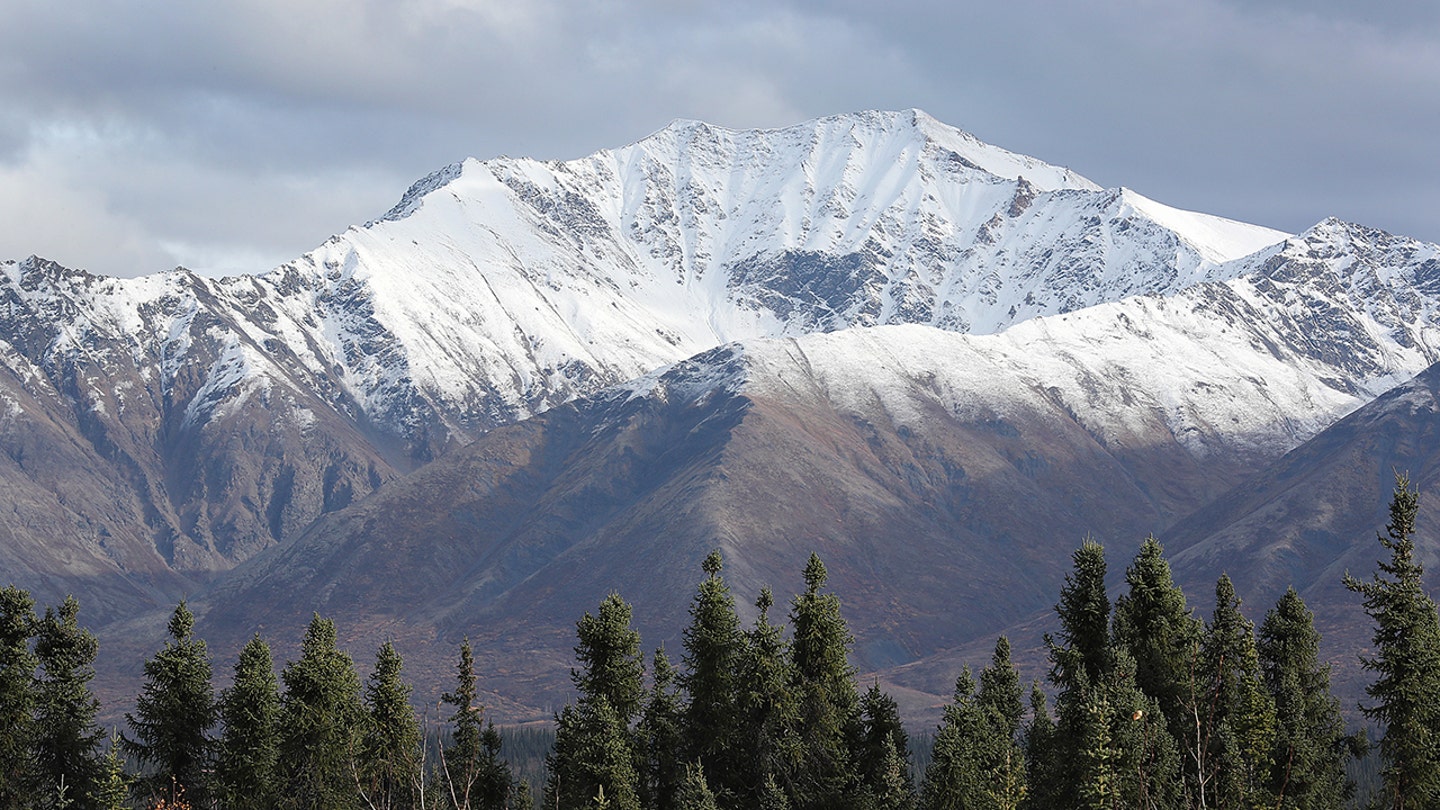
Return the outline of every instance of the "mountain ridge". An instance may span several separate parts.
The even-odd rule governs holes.
[[[599,571],[621,524],[659,533],[688,514],[687,554],[716,539],[731,555],[740,583],[784,566],[723,523],[759,530],[713,475],[786,475],[760,435],[808,460],[815,477],[836,476],[832,524],[850,513],[882,535],[889,524],[910,526],[933,553],[962,553],[955,510],[924,511],[968,484],[926,452],[978,458],[1016,482],[1047,475],[1048,490],[1092,492],[1079,457],[1107,465],[1135,502],[1092,493],[1137,531],[1180,517],[1440,358],[1440,247],[1329,218],[1297,236],[1165,206],[1126,188],[1102,189],[1076,173],[996,148],[914,111],[844,114],[776,130],[732,130],[681,120],[633,144],[569,161],[464,160],[417,180],[388,212],[263,275],[210,280],[181,269],[138,279],[108,279],[33,258],[2,266],[0,301],[0,471],[25,498],[14,517],[0,520],[0,567],[26,573],[42,602],[75,589],[105,622],[125,622],[186,593],[229,599],[244,584],[258,592],[289,580],[266,567],[312,541],[337,550],[366,537],[335,528],[467,455],[492,452],[485,475],[533,494],[534,527],[515,515],[516,505],[488,507],[500,524],[541,534],[467,589],[460,603],[500,616],[506,591],[491,588],[568,542]],[[889,601],[863,591],[866,665],[887,666],[957,640],[941,619],[916,620],[900,594]],[[866,589],[863,570],[924,570],[898,543],[882,546],[847,535],[842,548],[870,550],[836,562],[836,580]],[[1005,382],[1036,437],[998,417],[961,416],[962,388],[980,397]],[[457,522],[451,549],[412,546],[451,574],[489,571],[490,562],[456,557],[480,524]],[[603,412],[641,422],[696,455],[667,451],[615,423],[590,436],[579,425]],[[1046,538],[1031,514],[1025,542],[1061,557],[1076,538]],[[417,519],[444,512],[442,492],[413,496]],[[1052,504],[1057,523],[1084,532],[1080,505]],[[645,557],[681,575],[683,553],[654,546]],[[327,563],[309,574],[342,571],[373,586],[381,571]],[[926,627],[887,647],[878,634],[913,620]],[[711,499],[667,516],[657,497]],[[442,635],[455,629],[433,605],[421,626]],[[302,596],[323,602],[339,585],[316,580]],[[992,527],[1002,520],[970,503],[965,520]],[[418,541],[370,536],[377,555]],[[1019,603],[994,606],[987,621],[1020,616]],[[1033,600],[1051,595],[1038,581],[1017,589]],[[559,582],[590,575],[575,566],[554,569]],[[756,425],[737,445],[722,427]],[[582,506],[609,502],[616,524]],[[532,599],[557,585],[533,580]],[[565,628],[534,626],[553,642]]]

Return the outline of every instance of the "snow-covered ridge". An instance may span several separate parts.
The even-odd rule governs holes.
[[[1028,321],[1143,296],[1169,296],[1222,283],[1246,288],[1242,298],[1257,314],[1324,300],[1360,319],[1334,328],[1370,330],[1366,359],[1334,384],[1357,393],[1379,375],[1405,373],[1417,357],[1434,355],[1432,247],[1396,238],[1381,253],[1360,229],[1334,234],[1323,256],[1296,253],[1302,237],[1168,207],[1128,190],[1103,190],[1073,172],[991,146],[913,110],[834,116],[777,130],[733,130],[681,120],[634,144],[566,162],[502,159],[456,163],[417,182],[386,217],[335,237],[305,256],[262,276],[208,281],[182,271],[143,279],[119,280],[9,265],[4,278],[12,308],[30,312],[26,356],[82,349],[101,333],[128,347],[128,361],[150,368],[163,390],[204,343],[205,400],[189,412],[200,421],[257,384],[317,391],[342,414],[408,442],[423,458],[454,442],[727,343],[885,324],[921,324],[959,333],[1002,334]],[[1378,268],[1340,300],[1329,276],[1363,266]],[[1307,266],[1300,280],[1285,280],[1285,271]]]
[[[1170,298],[1142,296],[1066,314],[1036,318],[993,335],[963,335],[919,325],[892,325],[733,344],[665,368],[614,389],[622,397],[696,397],[720,390],[802,403],[825,400],[850,413],[872,413],[876,421],[920,430],[936,401],[962,421],[1011,416],[1040,402],[1058,403],[1108,448],[1144,448],[1163,436],[1185,447],[1199,462],[1216,452],[1274,458],[1428,365],[1435,352],[1397,350],[1388,357],[1394,365],[1354,374],[1330,352],[1316,352],[1313,340],[1298,340],[1292,323],[1267,318],[1248,279],[1189,289]]]

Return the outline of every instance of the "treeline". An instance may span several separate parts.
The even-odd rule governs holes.
[[[400,655],[389,641],[379,648],[372,673],[362,685],[351,656],[337,648],[334,623],[315,615],[306,631],[298,660],[286,664],[277,680],[269,647],[257,634],[239,653],[231,687],[216,695],[206,643],[192,636],[194,617],[183,601],[171,615],[165,646],[144,665],[144,684],[134,712],[125,715],[129,731],[108,741],[94,722],[99,706],[88,687],[98,647],[94,636],[76,623],[78,605],[72,597],[37,619],[30,595],[12,586],[0,591],[0,809],[14,810],[37,808],[114,810],[136,806],[169,810],[210,807],[264,810],[327,808],[521,808],[531,806],[526,783],[515,780],[499,755],[502,739],[492,723],[484,724],[470,644],[461,644],[454,689],[441,699],[452,710],[443,742],[427,738],[413,709]],[[126,760],[141,764],[139,775],[126,773]]]
[[[862,691],[848,657],[853,642],[820,559],[812,554],[783,624],[772,620],[773,596],[762,590],[754,623],[743,627],[717,551],[705,559],[677,664],[660,648],[646,664],[628,603],[614,593],[577,622],[575,701],[559,711],[540,804],[544,808],[638,810],[970,810],[1165,808],[1339,808],[1352,799],[1344,767],[1366,744],[1345,732],[1310,612],[1292,588],[1255,628],[1244,616],[1230,580],[1222,575],[1209,621],[1196,618],[1153,537],[1126,568],[1124,592],[1111,604],[1103,548],[1088,540],[1076,551],[1056,608],[1060,630],[1047,638],[1051,703],[1037,680],[1026,693],[1003,636],[981,672],[961,671],[918,786],[896,702],[875,684]],[[414,713],[400,655],[386,642],[363,684],[329,621],[314,616],[297,659],[276,675],[268,646],[257,635],[240,653],[231,687],[216,695],[205,642],[193,637],[193,616],[182,601],[169,622],[169,641],[146,663],[144,685],[124,734],[107,742],[93,721],[99,706],[87,688],[98,646],[78,622],[73,598],[37,617],[28,594],[11,586],[0,592],[0,810],[15,808],[305,808],[529,808],[533,798],[501,756],[502,738],[479,706],[471,645],[462,644],[442,740],[424,729]],[[1345,576],[1376,624],[1368,716],[1383,728],[1380,807],[1440,807],[1440,614],[1423,589],[1412,538],[1419,496],[1400,478],[1382,546],[1390,554],[1368,581]]]

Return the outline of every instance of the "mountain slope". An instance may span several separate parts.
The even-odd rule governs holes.
[[[1293,585],[1313,608],[1329,656],[1352,694],[1358,695],[1361,678],[1353,653],[1368,647],[1373,629],[1356,598],[1340,584],[1344,572],[1367,578],[1384,555],[1375,535],[1384,531],[1395,472],[1407,472],[1422,494],[1416,535],[1419,559],[1428,570],[1432,588],[1440,565],[1440,505],[1433,496],[1440,482],[1440,367],[1436,365],[1344,418],[1240,486],[1164,531],[1178,579],[1189,588],[1199,588],[1227,569],[1239,590],[1257,610],[1272,604]]]
[[[506,159],[457,163],[417,183],[390,213],[262,276],[209,280],[181,270],[137,280],[103,279],[32,258],[0,272],[0,471],[17,504],[0,522],[0,563],[46,603],[73,589],[129,643],[136,664],[175,598],[207,590],[215,632],[247,637],[257,627],[295,626],[315,607],[340,613],[360,640],[401,628],[439,657],[462,631],[495,641],[493,661],[532,709],[563,671],[571,621],[610,587],[626,588],[655,632],[676,632],[696,560],[717,543],[728,550],[742,594],[767,581],[787,591],[809,549],[821,545],[853,607],[866,666],[890,665],[988,633],[1049,604],[1069,549],[1088,531],[1123,544],[1189,513],[1383,391],[1440,359],[1440,248],[1330,219],[1297,236],[1176,209],[982,143],[917,111],[840,115],[780,130],[736,131],[681,121],[637,143],[565,163]],[[990,582],[1018,583],[997,601]]]
[[[5,265],[0,278],[0,341],[16,420],[0,438],[16,460],[42,424],[74,455],[14,462],[15,489],[46,493],[91,473],[100,480],[41,510],[64,519],[18,518],[4,553],[12,570],[61,572],[36,579],[37,596],[52,601],[96,578],[134,579],[94,605],[106,617],[138,606],[127,594],[169,599],[272,544],[292,538],[317,517],[487,431],[731,340],[915,321],[961,331],[992,331],[1024,319],[1147,292],[1161,293],[1232,272],[1223,262],[1282,239],[1276,232],[1167,208],[1127,191],[1103,191],[1073,173],[985,145],[916,111],[836,116],[781,130],[738,132],[682,121],[634,145],[565,163],[504,159],[456,164],[416,184],[389,215],[263,276],[210,280],[179,270],[142,279],[104,279],[35,259]],[[64,546],[75,562],[59,564],[44,551]]]
[[[256,310],[184,270],[134,281],[99,278],[34,259],[4,268],[0,314],[0,366],[0,451],[7,491],[24,493],[4,524],[8,537],[0,546],[2,566],[46,600],[71,592],[96,596],[87,602],[90,617],[110,618],[150,602],[172,600],[212,574],[307,525],[316,515],[367,494],[396,473],[324,383],[289,361],[285,347],[251,337],[244,326]]]
[[[1068,551],[1086,534],[1126,549],[1209,500],[1369,397],[1368,382],[1326,362],[1314,343],[1289,344],[1286,324],[1272,324],[1247,302],[1251,281],[1195,287],[1170,298],[1138,298],[1020,324],[993,336],[963,336],[919,325],[862,329],[723,347],[628,384],[492,432],[242,566],[203,600],[206,632],[223,644],[242,644],[252,627],[296,625],[313,609],[335,617],[358,648],[388,637],[405,639],[419,671],[439,672],[461,635],[475,639],[508,711],[524,715],[564,692],[572,622],[614,588],[633,601],[648,644],[676,645],[699,560],[714,547],[726,552],[730,580],[744,601],[766,584],[788,593],[810,550],[822,553],[858,638],[857,661],[868,669],[903,663],[997,632],[1047,607],[1065,572]]]

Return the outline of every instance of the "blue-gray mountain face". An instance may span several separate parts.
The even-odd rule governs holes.
[[[564,688],[572,621],[614,587],[633,601],[650,645],[677,638],[701,558],[719,546],[742,602],[764,585],[795,591],[806,554],[821,552],[857,632],[857,662],[868,669],[904,664],[996,632],[1050,605],[1072,549],[1087,532],[1111,544],[1117,571],[1140,540],[1202,507],[1349,413],[1440,359],[1440,247],[1329,219],[1297,236],[1176,209],[988,145],[915,111],[837,116],[778,131],[734,131],[683,121],[633,145],[570,162],[464,161],[418,182],[390,213],[264,275],[213,281],[181,270],[134,280],[103,279],[37,259],[4,265],[0,280],[0,469],[12,502],[0,524],[0,571],[47,602],[75,591],[92,623],[125,622],[136,662],[152,642],[143,632],[184,593],[196,601],[220,650],[263,625],[283,649],[314,609],[333,616],[361,649],[388,635],[438,684],[462,635],[488,643],[493,689],[518,716]],[[1249,564],[1239,543],[1211,563],[1235,570]]]

